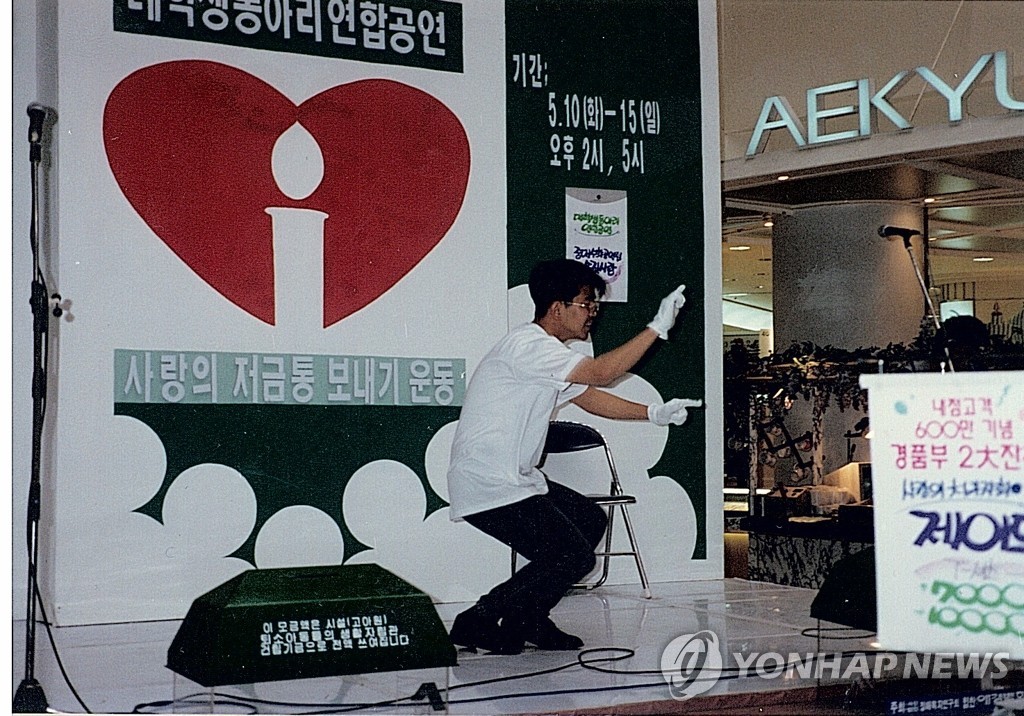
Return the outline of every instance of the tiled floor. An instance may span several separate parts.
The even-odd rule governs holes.
[[[816,591],[734,579],[654,584],[655,598],[646,601],[634,586],[616,586],[565,597],[552,615],[564,630],[580,635],[588,648],[610,647],[607,651],[563,652],[528,651],[513,657],[460,652],[458,665],[449,671],[409,672],[278,682],[205,690],[171,672],[165,666],[167,648],[179,625],[176,621],[58,628],[54,633],[67,673],[86,706],[94,712],[128,712],[138,707],[144,712],[291,713],[339,713],[354,705],[388,701],[411,695],[424,681],[433,681],[449,698],[451,714],[543,713],[598,709],[606,713],[638,712],[663,713],[702,705],[715,712],[754,713],[775,702],[775,713],[837,713],[840,707],[808,704],[786,707],[781,693],[830,683],[839,703],[854,681],[819,681],[794,674],[767,679],[756,676],[737,678],[728,669],[755,652],[776,652],[780,655],[869,650],[872,637],[861,632],[826,632],[845,640],[819,642],[815,637],[818,621],[808,615]],[[718,635],[726,675],[701,697],[685,702],[673,700],[661,668],[662,653],[674,638],[707,629]],[[72,712],[82,711],[57,668],[44,627],[37,632],[36,675],[52,708]],[[24,622],[14,622],[13,687],[17,687],[24,675]],[[435,713],[424,703],[405,700],[372,710],[379,713]],[[437,607],[446,627],[465,604],[448,604]],[[647,708],[626,706],[647,702]]]

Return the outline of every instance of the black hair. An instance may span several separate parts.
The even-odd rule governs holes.
[[[945,320],[942,324],[942,336],[949,346],[970,349],[975,349],[989,345],[990,337],[988,328],[979,318],[968,315],[953,316]]]
[[[529,291],[535,306],[535,320],[543,317],[555,302],[571,302],[582,289],[591,288],[595,299],[604,295],[607,285],[605,280],[595,271],[585,264],[571,259],[555,259],[537,263],[531,272],[529,279]]]
[[[991,369],[984,350],[991,343],[988,327],[978,318],[968,315],[952,316],[943,322],[936,338],[935,346],[937,357],[940,361],[945,359],[946,355],[942,350],[943,346],[948,349],[950,358],[956,371],[978,371]]]

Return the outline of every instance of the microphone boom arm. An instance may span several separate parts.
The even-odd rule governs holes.
[[[885,238],[899,237],[903,239],[903,243],[911,262],[922,293],[937,336],[941,335],[941,322],[933,301],[929,292],[921,269],[912,249],[911,239],[912,235],[922,235],[917,230],[903,229],[899,227],[883,226],[878,229],[879,235]],[[946,340],[942,346],[949,372],[954,373],[955,369]]]

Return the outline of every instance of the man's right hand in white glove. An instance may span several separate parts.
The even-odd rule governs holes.
[[[684,290],[686,285],[680,285],[679,287],[663,299],[656,316],[647,326],[655,331],[661,339],[667,340],[667,333],[673,326],[676,320],[678,314],[685,302]]]
[[[648,406],[648,419],[657,426],[666,426],[670,424],[681,425],[685,422],[688,416],[687,408],[701,407],[703,401],[699,399],[689,399],[675,398],[663,404],[653,404]]]

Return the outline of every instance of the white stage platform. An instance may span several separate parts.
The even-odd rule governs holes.
[[[411,695],[423,681],[434,681],[443,694],[447,677],[450,714],[574,713],[870,713],[855,697],[873,684],[857,675],[819,678],[801,676],[794,668],[772,679],[754,675],[738,678],[733,667],[754,653],[804,654],[873,651],[873,635],[813,619],[808,614],[817,591],[735,579],[654,584],[654,599],[644,600],[637,586],[615,586],[567,596],[552,615],[560,627],[583,638],[587,649],[615,647],[607,652],[584,652],[583,659],[613,674],[580,665],[577,653],[528,650],[518,656],[499,656],[459,652],[459,663],[447,675],[441,670],[313,679],[217,688],[213,694],[166,669],[166,651],[180,623],[172,621],[57,628],[53,631],[68,675],[87,707],[94,712],[208,712],[225,713],[342,713],[359,704],[385,702]],[[722,675],[706,693],[686,701],[674,700],[660,671],[663,651],[674,638],[707,629],[718,635],[725,658]],[[44,627],[38,628],[36,674],[53,709],[70,712],[83,712],[57,668]],[[24,622],[13,622],[13,689],[24,676]],[[360,712],[393,714],[434,713],[425,703],[403,700]],[[447,627],[465,604],[442,604],[437,609]],[[633,656],[615,661],[605,659],[629,654]]]

